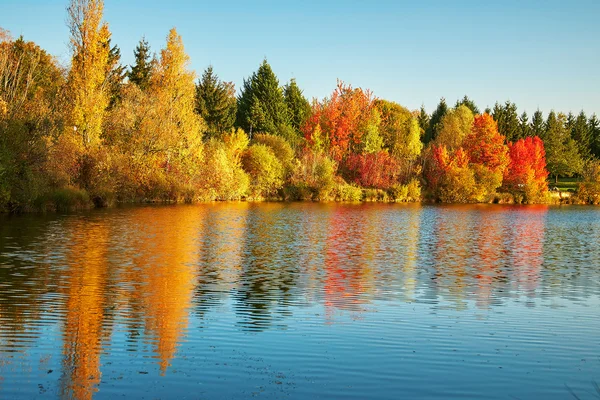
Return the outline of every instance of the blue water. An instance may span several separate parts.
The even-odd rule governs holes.
[[[187,206],[131,207],[57,215],[0,216],[0,399],[61,398],[76,399],[155,398],[380,399],[600,399],[600,371],[600,209],[591,207],[516,207],[493,205],[439,206],[384,204],[224,203]]]

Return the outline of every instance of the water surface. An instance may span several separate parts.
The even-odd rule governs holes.
[[[187,206],[133,207],[58,215],[0,216],[0,399],[61,398],[74,399],[155,398],[380,399],[539,399],[600,398],[592,382],[600,382],[600,209],[591,207],[432,206],[387,204],[260,204],[236,203]]]

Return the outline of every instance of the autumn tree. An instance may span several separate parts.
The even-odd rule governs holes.
[[[237,112],[236,124],[247,132],[248,132],[251,138],[254,132],[275,134],[288,133],[287,129],[290,125],[290,119],[282,88],[279,85],[279,81],[265,58],[257,71],[249,78],[244,80],[242,90],[237,100],[238,107]]]
[[[153,67],[152,58],[149,45],[145,38],[142,38],[134,50],[134,54],[135,62],[128,73],[129,81],[144,90],[148,87],[152,72]]]
[[[354,88],[339,81],[337,87],[329,98],[321,102],[314,102],[312,113],[303,129],[306,141],[312,145],[322,146],[329,155],[338,163],[345,159],[351,153],[360,152],[363,148],[362,139],[366,129],[371,123],[373,116],[374,98],[370,91],[359,88]]]
[[[441,120],[439,124],[439,131],[435,143],[438,145],[445,145],[448,150],[452,151],[457,149],[462,146],[464,139],[470,134],[474,119],[473,112],[465,105],[459,105],[458,107],[447,112]]]
[[[196,111],[204,119],[207,124],[207,130],[206,134],[207,138],[220,137],[231,130],[234,125],[237,107],[235,95],[235,89],[233,83],[221,81],[213,71],[213,67],[209,66],[204,72],[201,79],[196,86]]]
[[[503,187],[517,197],[522,198],[524,202],[532,203],[542,200],[547,191],[547,182],[548,172],[546,169],[545,151],[543,141],[537,137],[528,137],[509,144],[509,163],[504,175]]]
[[[69,78],[70,95],[72,99],[72,120],[73,132],[79,139],[84,148],[88,149],[99,145],[103,120],[106,108],[109,104],[108,88],[106,84],[106,74],[110,50],[109,44],[110,34],[107,24],[102,21],[104,4],[102,0],[72,0],[67,9],[68,15],[68,24],[71,35],[70,45],[73,53]]]
[[[477,106],[474,102],[474,101],[470,99],[466,94],[462,99],[458,100],[457,101],[455,105],[455,109],[462,105],[466,106],[472,113],[474,115],[480,114],[479,108]]]

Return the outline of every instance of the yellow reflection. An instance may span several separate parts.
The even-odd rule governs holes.
[[[107,332],[103,328],[104,310],[106,303],[105,287],[107,280],[107,267],[106,262],[108,231],[106,226],[101,224],[79,224],[69,229],[72,233],[70,251],[68,255],[67,288],[66,313],[64,330],[63,363],[64,370],[63,393],[66,398],[85,399],[91,399],[96,391],[101,378],[100,365],[100,357],[103,339],[107,337]]]

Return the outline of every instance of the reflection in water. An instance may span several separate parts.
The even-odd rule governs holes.
[[[105,323],[105,310],[108,305],[107,280],[108,271],[107,264],[108,241],[109,231],[106,225],[81,221],[73,224],[68,231],[70,236],[65,238],[70,244],[67,257],[68,268],[63,277],[66,281],[66,306],[63,343],[63,398],[91,399],[101,378],[100,365],[100,354],[102,350],[102,341],[108,337],[109,332]]]
[[[385,351],[400,351],[409,343],[390,339],[403,329],[414,329],[412,337],[426,336],[443,344],[447,338],[426,328],[443,322],[441,315],[466,316],[475,306],[489,319],[525,300],[526,309],[541,307],[547,299],[555,308],[566,299],[577,304],[595,303],[600,293],[600,220],[597,209],[535,207],[299,204],[255,204],[243,203],[105,210],[65,216],[0,218],[0,397],[31,397],[37,393],[24,391],[30,374],[38,374],[39,394],[48,389],[65,398],[89,399],[102,394],[116,361],[123,364],[120,378],[137,388],[138,374],[152,374],[151,363],[165,382],[182,369],[168,367],[188,355],[204,361],[208,356],[202,338],[210,333],[225,347],[235,347],[240,335],[271,335],[280,331],[301,332],[309,327],[318,339],[338,326],[351,330],[336,331],[343,342],[345,334],[361,339],[350,327],[385,314],[390,322],[403,304],[411,312],[420,306],[423,323],[385,331],[386,324],[368,325],[380,342],[388,346]],[[594,306],[580,317],[593,327]],[[441,347],[431,353],[441,357],[447,349]],[[394,382],[381,371],[383,382]],[[225,342],[227,337],[238,337],[237,342]],[[142,353],[147,361],[131,358]],[[473,328],[456,337],[479,331]],[[127,364],[135,359],[137,370]],[[280,342],[286,349],[294,345]]]

